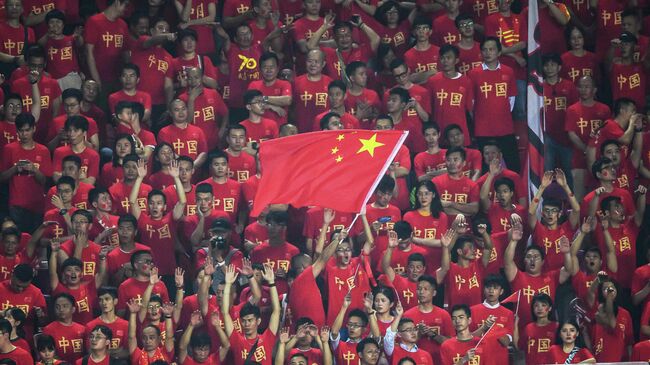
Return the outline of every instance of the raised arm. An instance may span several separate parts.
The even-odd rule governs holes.
[[[515,253],[517,244],[523,237],[523,229],[521,221],[521,217],[513,213],[511,220],[512,220],[512,227],[509,233],[510,239],[507,247],[504,253],[504,269],[506,278],[508,282],[512,282],[517,274],[518,269],[514,261]]]
[[[219,338],[221,345],[219,349],[219,357],[222,364],[228,353],[230,346],[229,336],[227,336],[225,332],[221,327],[221,323],[218,312],[214,311],[211,315],[210,320],[211,324],[215,329]]]
[[[441,262],[441,266],[436,272],[436,280],[439,285],[443,283],[446,276],[450,268],[451,262],[451,254],[452,244],[455,239],[456,233],[453,229],[449,229],[441,238],[442,248]]]
[[[608,229],[609,227],[609,220],[603,219],[601,223],[603,230],[603,234],[605,241],[606,251],[606,259],[607,269],[615,274],[618,270],[618,263],[616,255],[615,243]]]
[[[135,299],[131,299],[127,304],[129,310],[128,333],[128,346],[129,354],[133,354],[138,347],[137,338],[137,314],[140,310],[141,306]]]
[[[199,288],[197,294],[197,299],[202,316],[207,316],[209,308],[208,297],[209,299],[209,289],[215,269],[212,258],[211,256],[208,256],[202,272],[199,273]]]
[[[289,327],[284,327],[280,330],[278,338],[279,344],[277,348],[274,361],[274,365],[285,365],[285,359],[286,357],[285,352],[286,352],[285,347],[288,342],[289,342],[291,337],[289,333]]]
[[[195,311],[191,314],[190,321],[181,338],[178,345],[178,359],[179,363],[183,363],[187,356],[187,350],[194,328],[200,326],[202,322],[202,317],[200,311]]]
[[[595,218],[591,216],[586,216],[571,246],[570,253],[572,260],[572,269],[570,273],[573,276],[577,274],[579,270],[579,260],[577,256],[578,251],[580,250],[585,236],[587,234],[593,230],[595,222]]]
[[[489,195],[495,178],[502,170],[501,163],[500,159],[493,159],[489,165],[489,171],[485,181],[481,187],[480,192],[480,202],[481,212],[485,213],[487,214],[492,202]]]
[[[49,274],[50,286],[51,290],[55,290],[58,286],[59,282],[58,271],[58,266],[57,257],[60,250],[61,244],[58,238],[53,238],[51,241],[51,248],[50,261],[48,266]]]
[[[173,314],[172,312],[174,322],[177,323],[179,322],[183,305],[184,293],[184,276],[185,272],[182,268],[178,267],[175,270],[174,280],[175,280],[176,291]]]
[[[538,190],[533,199],[530,203],[528,211],[528,222],[530,230],[534,230],[538,220],[537,212],[540,200],[546,188],[552,183],[553,177],[553,171],[546,171],[543,176]]]
[[[319,345],[323,356],[323,365],[333,365],[333,355],[331,349],[329,345],[330,331],[329,327],[323,326],[320,331]]]
[[[236,280],[238,275],[233,264],[224,267],[225,278],[225,282],[223,295],[222,302],[222,312],[226,334],[229,338],[231,336],[234,330],[234,326],[232,318],[229,312],[230,308],[230,293],[233,284]],[[276,291],[276,297],[277,295],[277,289]]]
[[[368,316],[370,331],[370,335],[375,338],[380,338],[381,334],[376,315],[376,311],[373,307],[374,301],[374,295],[370,292],[368,293],[364,293],[364,309]]]
[[[281,311],[281,307],[275,281],[275,275],[273,270],[270,266],[264,265],[263,277],[267,284],[270,288],[270,292],[272,312],[269,320],[269,324],[268,328],[274,335],[278,332],[280,323]]]
[[[351,294],[348,292],[344,298],[341,308],[336,316],[331,328],[331,332],[338,335],[342,327],[346,312],[349,307],[351,303]]]
[[[138,193],[140,192],[141,185],[144,179],[147,175],[147,167],[145,159],[139,159],[137,165],[137,173],[138,175],[136,179],[129,195],[129,200],[131,212],[137,220],[140,218],[142,212],[140,207],[137,201],[138,197]]]
[[[560,284],[562,284],[568,280],[571,276],[571,273],[573,269],[573,262],[570,251],[571,243],[569,239],[565,236],[560,237],[560,251],[564,258],[564,264],[560,271],[559,280]]]
[[[481,236],[483,240],[482,259],[482,264],[484,268],[487,268],[489,264],[493,246],[492,240],[490,235],[487,231],[487,224],[479,224],[477,228],[478,228],[478,232]]]
[[[138,314],[138,320],[141,324],[145,321],[148,307],[155,285],[160,281],[160,277],[158,274],[158,267],[152,267],[150,271],[149,283],[142,296],[142,305]]]
[[[323,35],[330,29],[334,28],[334,22],[335,16],[332,14],[327,14],[323,20],[323,24],[318,28],[316,32],[313,33],[311,37],[307,42],[307,49],[310,50],[316,49],[320,49],[320,41]]]
[[[388,245],[386,250],[382,258],[382,270],[383,272],[391,283],[394,281],[396,274],[394,270],[391,266],[391,263],[393,252],[398,245],[398,241],[397,232],[390,230],[392,231],[388,231]]]
[[[634,193],[638,194],[636,202],[636,212],[634,216],[634,222],[638,228],[642,224],[646,206],[646,197],[647,189],[644,185],[639,185]]]
[[[178,200],[173,208],[172,215],[173,220],[178,221],[183,217],[185,208],[187,201],[186,194],[184,190],[183,185],[179,177],[179,171],[178,160],[173,159],[168,169],[170,176],[172,176],[174,180],[174,183]]]
[[[174,337],[173,320],[174,304],[168,302],[163,304],[162,309],[163,316],[165,325],[165,329],[166,333],[164,344],[165,348],[168,353],[172,353],[174,350]]]
[[[335,211],[328,208],[324,208],[323,219],[323,223],[320,230],[318,238],[316,242],[316,245],[313,250],[313,260],[316,261],[320,257],[323,252],[324,246],[327,239],[327,231],[329,226],[335,217]]]
[[[107,259],[107,255],[110,249],[111,248],[107,245],[101,247],[99,255],[99,265],[97,273],[94,280],[95,282],[95,288],[99,288],[106,283],[108,275]]]
[[[571,212],[568,218],[572,228],[576,229],[578,225],[580,216],[580,205],[574,195],[568,183],[565,175],[563,170],[559,169],[555,169],[555,178],[557,183],[562,187],[566,194],[568,198],[571,208]]]

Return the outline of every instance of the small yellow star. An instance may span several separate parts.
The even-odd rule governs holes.
[[[343,159],[344,158],[340,155],[338,155],[336,159],[335,159],[337,163],[340,163]]]
[[[335,147],[331,149],[331,154],[335,154],[339,151],[338,147]]]
[[[374,156],[374,150],[379,147],[384,145],[384,144],[376,141],[377,134],[375,133],[373,136],[368,139],[360,139],[358,140],[362,143],[362,147],[357,151],[357,154],[367,151],[373,158]]]
[[[343,140],[345,137],[343,134],[339,134],[341,135],[338,135],[337,139],[339,142]]]

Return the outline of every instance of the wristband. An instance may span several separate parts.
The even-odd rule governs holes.
[[[172,317],[170,314],[169,316],[167,315],[163,316],[166,318],[164,319],[172,319]]]
[[[539,203],[540,199],[539,201],[539,198],[535,198],[534,197],[533,202],[538,203]]]
[[[276,283],[270,283],[266,285],[269,287],[276,287]]]
[[[64,208],[62,209],[60,209],[58,213],[58,214],[62,216],[67,214],[68,210]]]

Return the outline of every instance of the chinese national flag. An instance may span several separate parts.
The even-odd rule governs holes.
[[[290,204],[296,207],[309,206],[319,206],[333,209],[337,211],[355,213],[361,212],[377,184],[393,160],[409,132],[401,131],[339,130],[314,132],[265,141],[261,142],[259,153],[262,175],[256,195],[252,215],[258,215],[268,204]]]

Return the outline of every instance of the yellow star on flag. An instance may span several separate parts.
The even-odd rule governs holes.
[[[343,158],[341,155],[338,155],[336,159],[335,159],[337,163],[341,162]]]
[[[358,140],[362,143],[362,147],[357,151],[357,154],[367,151],[373,158],[374,156],[374,150],[379,147],[384,145],[383,143],[377,142],[376,137],[377,139],[377,135],[376,132],[373,136],[368,139],[360,139]]]
[[[338,153],[339,150],[338,147],[335,147],[331,149],[331,154],[335,154]]]
[[[339,142],[343,140],[345,138],[344,134],[339,134],[339,137],[338,135],[337,139]]]

